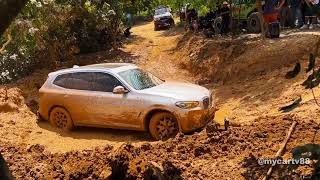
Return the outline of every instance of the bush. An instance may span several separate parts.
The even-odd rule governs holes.
[[[121,12],[121,6],[117,6],[117,1],[111,6],[103,1],[96,1],[84,0],[80,2],[76,0],[58,0],[54,1],[36,0],[31,0],[26,6],[23,11],[9,28],[4,36],[0,40],[1,45],[6,41],[6,35],[10,34],[12,38],[11,42],[7,45],[4,52],[0,56],[0,83],[7,83],[31,72],[36,68],[49,67],[54,67],[59,63],[74,61],[74,55],[81,53],[89,53],[109,49],[112,47],[117,48],[117,41],[120,34],[122,10]]]

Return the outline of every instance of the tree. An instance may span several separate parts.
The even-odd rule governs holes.
[[[29,1],[27,0],[0,0],[0,36],[2,36],[2,35],[9,26],[11,23],[17,16],[26,4]]]

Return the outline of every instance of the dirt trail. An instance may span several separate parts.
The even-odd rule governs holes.
[[[20,144],[25,144],[29,146],[36,144],[44,145],[49,152],[65,152],[73,150],[93,149],[99,146],[110,145],[117,147],[126,142],[129,142],[137,145],[146,142],[152,141],[148,134],[141,132],[119,130],[92,128],[78,128],[74,131],[66,133],[51,127],[48,122],[37,122],[37,118],[35,114],[30,111],[30,108],[34,108],[34,113],[38,107],[31,107],[33,102],[37,100],[37,90],[45,79],[48,71],[44,70],[10,85],[8,87],[17,87],[8,91],[15,97],[22,97],[19,107],[19,112],[0,112],[0,136],[2,141]],[[170,55],[171,50],[176,46],[176,38],[180,35],[165,34],[169,32],[159,31],[153,31],[153,24],[150,23],[134,27],[132,31],[134,35],[130,43],[123,48],[123,51],[132,55],[139,65],[167,80],[179,80],[193,82],[192,78],[186,70],[179,70],[178,65]],[[1,94],[4,94],[4,86],[0,86]]]
[[[148,134],[139,132],[125,131],[107,129],[91,128],[79,128],[72,132],[67,133],[61,132],[56,129],[51,127],[48,122],[37,122],[37,118],[35,114],[37,107],[36,103],[38,96],[37,92],[49,72],[46,70],[41,70],[26,78],[22,79],[15,83],[9,85],[9,94],[19,99],[18,107],[19,111],[5,112],[0,112],[0,133],[2,141],[26,145],[43,144],[50,152],[63,152],[74,150],[93,149],[98,146],[103,146],[107,144],[117,147],[126,142],[129,142],[137,145],[152,141]],[[281,73],[273,73],[251,81],[246,81],[234,82],[230,84],[210,84],[205,86],[216,91],[218,106],[220,109],[217,113],[216,120],[221,123],[227,117],[232,119],[240,123],[250,123],[263,114],[275,115],[279,115],[278,109],[280,105],[291,101],[291,97],[295,97],[300,93],[309,98],[306,105],[296,110],[304,118],[311,115],[316,117],[318,114],[310,113],[315,111],[316,107],[307,105],[313,102],[309,92],[303,90],[299,83],[306,76],[299,76],[299,79],[286,88],[290,90],[283,91],[283,87],[268,88],[273,82],[282,83],[283,79]],[[187,62],[191,56],[197,53],[198,44],[200,43],[199,47],[207,42],[200,38],[191,39],[190,42],[184,42],[183,32],[183,28],[177,28],[164,31],[153,31],[153,23],[146,23],[132,28],[133,36],[126,45],[122,48],[124,56],[120,57],[120,61],[125,61],[131,59],[137,64],[164,79],[169,80],[175,80],[195,83],[199,77],[182,68],[181,64]],[[181,41],[190,47],[186,50],[176,45]],[[279,90],[284,92],[279,92],[283,94],[280,99],[274,98],[271,95],[277,94]],[[0,86],[0,94],[4,95],[4,87]],[[264,78],[269,79],[267,84],[260,80]],[[93,56],[88,57],[92,59],[100,59]],[[320,91],[316,88],[316,95]],[[284,36],[294,36],[291,34]],[[215,52],[215,49],[209,51]],[[189,50],[191,55],[183,53],[189,53]]]
[[[154,31],[154,27],[153,23],[148,23],[146,24],[140,25],[132,29],[133,35],[133,39],[134,43],[127,45],[124,49],[124,51],[132,53],[139,57],[137,62],[139,66],[150,71],[155,74],[164,79],[169,80],[175,81],[176,80],[188,82],[194,82],[195,80],[191,74],[186,70],[180,68],[179,65],[183,59],[178,59],[175,55],[176,47],[179,40],[183,33],[183,28],[178,28],[172,29],[165,31]]]

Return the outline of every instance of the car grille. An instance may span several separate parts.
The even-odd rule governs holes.
[[[207,97],[203,99],[203,103],[204,109],[208,109],[210,104],[210,100],[209,97]]]
[[[170,19],[171,18],[165,17],[160,17],[161,22],[162,21],[166,21]]]

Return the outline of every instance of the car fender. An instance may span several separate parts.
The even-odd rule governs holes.
[[[158,112],[165,111],[173,114],[175,117],[178,123],[179,129],[180,131],[181,129],[181,124],[179,119],[180,119],[179,115],[172,110],[173,109],[164,105],[158,104],[159,105],[154,105],[149,108],[143,115],[144,125],[146,130],[148,130],[148,124],[152,116],[149,115],[153,115],[153,114]]]

